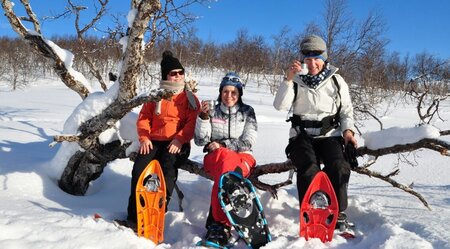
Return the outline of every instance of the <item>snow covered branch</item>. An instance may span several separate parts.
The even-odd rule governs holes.
[[[424,148],[436,151],[440,153],[444,156],[450,156],[450,144],[444,141],[436,139],[425,138],[413,143],[407,144],[395,145],[391,147],[376,149],[372,149],[365,147],[358,148],[358,152],[362,155],[382,156],[383,155],[401,153],[405,152],[409,152],[423,148]]]
[[[357,151],[360,156],[369,155],[379,157],[384,155],[401,153],[405,152],[409,152],[424,148],[440,152],[444,156],[450,156],[450,144],[438,139],[425,138],[412,143],[401,145],[394,145],[389,147],[376,149],[370,149],[366,147],[360,147]],[[270,192],[274,198],[277,198],[277,189],[292,183],[291,175],[286,181],[272,185],[261,182],[258,178],[263,175],[277,173],[281,173],[295,170],[295,166],[288,160],[284,162],[259,165],[253,169],[249,177],[250,180],[258,189]],[[418,198],[424,206],[431,210],[430,206],[422,195],[411,188],[392,179],[391,177],[399,173],[399,171],[395,171],[385,175],[369,170],[368,167],[372,164],[368,163],[367,165],[352,169],[354,172],[376,178],[391,184],[393,187],[398,188]],[[188,162],[180,167],[180,168],[189,172],[195,174],[211,179],[203,170],[203,164],[189,160]],[[441,136],[448,135],[449,131],[440,132]]]
[[[61,142],[65,141],[70,142],[77,142],[81,139],[80,138],[79,136],[71,135],[55,135],[53,138],[54,142]]]
[[[123,59],[123,64],[119,78],[119,82],[121,82],[118,99],[120,103],[126,102],[131,99],[136,95],[136,85],[144,60],[143,56],[144,46],[144,34],[147,29],[148,24],[153,13],[157,11],[161,8],[160,2],[156,0],[150,1],[141,1],[137,7],[134,18],[129,17],[129,22],[131,25],[129,30],[129,34]]]
[[[73,70],[67,66],[65,62],[58,54],[55,50],[55,47],[50,45],[48,40],[45,40],[41,35],[31,34],[26,34],[23,38],[30,42],[30,43],[37,52],[50,59],[54,62],[53,68],[65,85],[80,95],[81,98],[84,99],[90,94],[90,90],[79,80],[77,76],[73,74]]]
[[[27,28],[22,24],[21,19],[17,17],[13,10],[13,5],[11,1],[7,0],[2,0],[2,6],[5,12],[5,15],[10,23],[14,31],[17,33],[22,37],[24,37],[28,32]]]
[[[13,9],[12,1],[4,0],[2,2],[2,6],[9,21],[12,27],[23,39],[27,40],[36,51],[47,58],[51,59],[54,63],[53,67],[66,86],[78,93],[84,100],[90,92],[89,89],[84,85],[74,73],[74,70],[67,66],[64,60],[66,58],[61,58],[60,54],[54,49],[57,48],[56,44],[44,39],[40,33],[40,26],[36,16],[32,10],[28,1],[22,0],[22,2],[31,21],[34,23],[35,31],[28,30],[17,16]]]
[[[82,148],[86,149],[90,149],[94,145],[98,143],[97,140],[98,136],[104,131],[114,126],[117,121],[119,120],[134,108],[146,102],[151,101],[158,101],[163,98],[167,99],[173,96],[173,92],[166,90],[162,90],[158,91],[153,91],[147,96],[141,96],[128,101],[126,103],[122,103],[117,99],[112,103],[98,115],[88,120],[81,125],[78,130],[82,133],[78,136],[80,137],[79,143]]]
[[[135,107],[149,101],[158,101],[162,98],[169,98],[173,96],[173,92],[165,90],[151,91],[148,96],[139,96],[125,103],[120,103],[117,99],[103,110],[100,114],[93,117],[81,124],[78,130],[80,134],[76,136],[78,138],[77,143],[83,150],[78,151],[72,155],[64,169],[59,181],[59,187],[68,193],[76,195],[84,195],[89,185],[89,182],[99,177],[107,163],[119,158],[128,158],[127,149],[132,142],[127,142],[123,143],[118,140],[105,144],[101,144],[98,138],[102,132],[114,126],[118,121]],[[59,139],[71,139],[71,136],[66,136]]]
[[[444,131],[440,131],[441,136],[443,136],[450,135],[450,130],[446,130]]]
[[[31,5],[30,5],[28,0],[21,0],[21,1],[24,6],[27,13],[29,17],[29,18],[26,19],[31,22],[34,26],[35,31],[39,33],[41,33],[40,28],[40,24],[37,17],[33,11],[32,10]]]

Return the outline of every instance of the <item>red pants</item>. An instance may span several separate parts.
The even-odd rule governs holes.
[[[221,223],[227,224],[229,226],[231,225],[228,220],[220,205],[218,198],[218,186],[221,175],[227,172],[234,171],[238,165],[242,170],[243,176],[246,177],[249,175],[251,169],[256,165],[256,161],[252,155],[248,153],[240,153],[221,147],[208,154],[204,158],[204,168],[206,173],[213,177],[214,183],[212,188],[211,199],[212,215],[215,221]]]

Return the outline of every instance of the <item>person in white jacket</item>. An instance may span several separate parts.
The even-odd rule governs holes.
[[[357,142],[354,136],[355,132],[352,105],[348,85],[340,75],[335,72],[339,70],[328,62],[326,45],[323,39],[315,35],[311,35],[302,40],[301,44],[302,62],[296,59],[290,64],[285,78],[278,88],[273,104],[277,110],[292,110],[291,125],[289,136],[289,143],[286,149],[286,154],[297,169],[297,186],[300,204],[314,176],[321,170],[320,163],[324,165],[323,171],[327,174],[334,188],[338,201],[340,214],[338,220],[338,227],[343,224],[348,225],[347,219],[344,212],[347,207],[347,190],[351,169],[349,162],[345,158],[343,150],[345,144],[351,143],[356,148]]]

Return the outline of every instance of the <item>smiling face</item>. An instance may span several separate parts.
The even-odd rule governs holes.
[[[305,58],[304,61],[308,68],[308,74],[312,75],[316,75],[320,73],[322,70],[325,64],[325,63],[322,59],[318,58],[314,58],[313,57],[309,58]]]
[[[233,86],[224,86],[220,94],[221,94],[221,102],[227,107],[231,107],[235,105],[238,102],[239,98],[239,92],[237,88]]]
[[[171,70],[167,75],[167,80],[172,82],[183,83],[184,83],[184,70],[180,69],[173,69],[175,70]]]

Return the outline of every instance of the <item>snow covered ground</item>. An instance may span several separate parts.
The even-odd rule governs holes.
[[[205,234],[204,225],[209,205],[211,181],[181,170],[178,184],[186,196],[183,202],[184,212],[178,212],[177,198],[172,202],[166,215],[164,244],[154,245],[151,241],[137,237],[130,229],[120,229],[109,222],[93,219],[94,213],[100,213],[106,220],[126,217],[126,209],[132,164],[129,160],[117,160],[109,164],[100,178],[91,184],[86,196],[72,196],[59,189],[54,175],[57,170],[49,167],[49,163],[56,153],[60,145],[49,148],[53,136],[62,132],[64,122],[81,100],[79,96],[55,80],[41,79],[28,88],[11,92],[0,82],[0,248],[46,248],[195,248],[194,244]],[[416,198],[385,183],[356,173],[352,174],[349,189],[349,206],[347,214],[357,227],[357,238],[349,241],[337,236],[332,242],[324,244],[315,239],[307,241],[299,237],[299,210],[295,183],[279,190],[278,200],[273,199],[267,192],[257,191],[264,206],[273,239],[265,248],[450,248],[450,177],[449,158],[428,150],[420,150],[415,157],[408,157],[417,162],[417,166],[410,166],[394,155],[381,157],[371,169],[387,173],[398,166],[402,172],[394,179],[406,184],[414,183],[414,189],[425,197],[433,210],[428,210]],[[250,81],[244,91],[244,101],[255,108],[259,126],[257,146],[253,150],[259,164],[285,161],[284,148],[286,144],[289,124],[285,122],[286,114],[275,110],[272,106],[273,96],[263,89],[253,87]],[[399,104],[381,119],[386,127],[414,127],[417,119],[414,106]],[[218,92],[219,77],[200,79],[198,95],[200,99],[216,99]],[[441,116],[447,121],[434,124],[441,129],[450,129],[450,101],[441,104]],[[286,180],[288,174],[273,174],[261,178],[265,182],[274,183]],[[190,158],[197,161],[202,161],[203,154],[200,148],[194,145]],[[375,122],[367,122],[364,131],[374,131],[378,129]],[[235,248],[247,248],[241,242]],[[359,138],[360,144],[364,144],[363,138]]]

